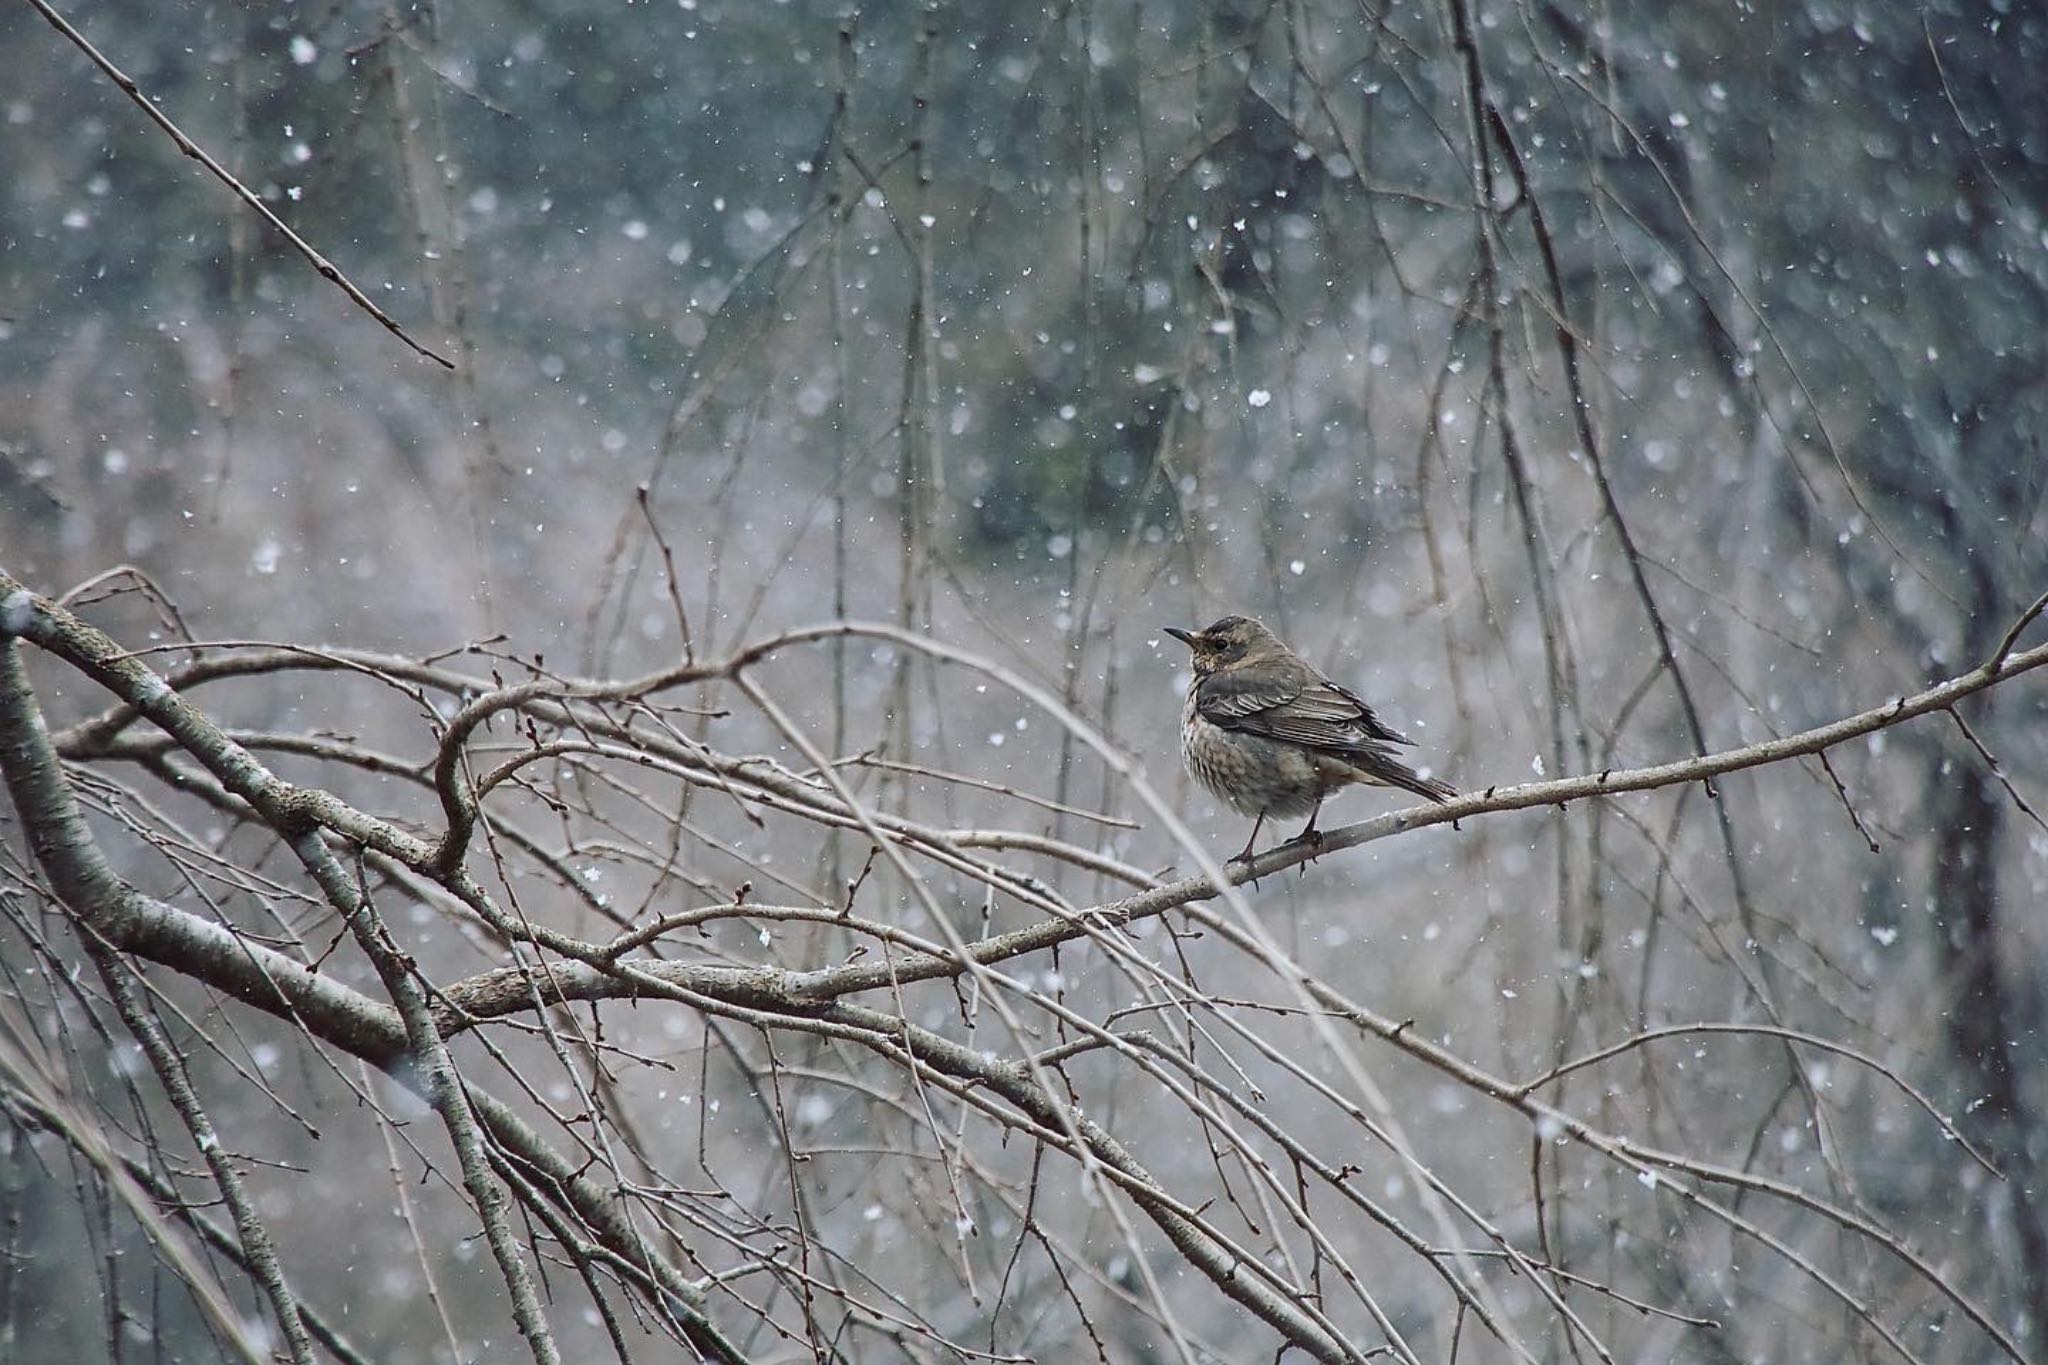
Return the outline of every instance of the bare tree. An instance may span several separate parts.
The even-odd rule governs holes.
[[[291,1283],[260,1209],[286,1171],[236,1149],[199,1090],[252,1088],[292,1115],[272,1076],[357,1096],[357,1124],[404,1136],[392,1179],[414,1164],[483,1226],[511,1318],[536,1360],[555,1360],[566,1275],[625,1356],[650,1332],[716,1360],[864,1352],[871,1333],[907,1352],[1012,1358],[1102,1335],[1105,1302],[1188,1359],[1244,1350],[1221,1305],[1232,1301],[1313,1359],[1421,1358],[1419,1295],[1510,1354],[1533,1359],[1551,1339],[1610,1358],[1679,1328],[1718,1331],[1657,1264],[1570,1268],[1545,1234],[1545,1149],[1562,1144],[1569,1169],[1659,1192],[1640,1209],[1573,1198],[1569,1226],[1620,1247],[1655,1238],[1664,1200],[1797,1274],[1787,1296],[1827,1301],[1912,1359],[1885,1305],[1894,1293],[1931,1294],[2013,1359],[2019,1346],[1957,1279],[1852,1201],[1659,1138],[1655,1094],[1609,1089],[1590,1113],[1556,1099],[1566,1077],[1689,1041],[1775,1043],[1862,1068],[1934,1135],[1986,1168],[1954,1124],[1880,1058],[1795,1028],[1729,1023],[1651,1029],[1519,1079],[1382,1013],[1281,946],[1241,889],[1312,856],[1295,843],[1223,869],[1125,755],[1036,683],[899,627],[832,623],[633,680],[583,682],[528,668],[516,682],[395,656],[296,648],[174,647],[189,658],[165,675],[62,607],[6,579],[0,746],[10,794],[35,864],[13,868],[9,918],[51,984],[8,1021],[8,1112],[18,1128],[55,1134],[95,1178],[128,1199],[201,1304],[232,1295],[195,1254],[210,1245],[267,1298],[275,1338],[220,1310],[213,1329],[249,1357],[345,1350],[334,1312]],[[876,808],[781,696],[802,685],[783,657],[842,638],[891,645],[998,687],[1087,747],[1202,870],[1176,882],[1027,829],[939,827]],[[1983,664],[1936,688],[1795,736],[1664,765],[1496,789],[1330,832],[1324,850],[1532,807],[1612,802],[1808,756],[1943,711],[2048,661],[2048,646],[2016,651],[2020,620]],[[295,674],[372,683],[429,741],[410,758],[341,737],[225,728],[192,699],[231,680]],[[1382,1077],[1398,1062],[1419,1065],[1495,1131],[1479,1167],[1534,1153],[1533,1228],[1498,1212],[1500,1185],[1439,1154],[1435,1121],[1394,1102]],[[749,852],[746,829],[855,830],[871,853],[836,905]],[[132,1073],[82,1065],[75,1041],[90,1030],[133,1039],[185,1132],[124,1153],[115,1097],[145,1113]],[[677,691],[713,681],[777,735],[791,764],[690,739]],[[28,677],[22,642],[109,697],[107,708],[52,733]],[[418,788],[439,810],[427,827],[338,795],[363,784]],[[758,873],[729,891],[690,875],[676,851],[687,837]],[[1147,1149],[1199,1134],[1212,1164],[1168,1181]],[[1862,1285],[1817,1260],[1812,1237],[1844,1234]],[[1385,1256],[1414,1260],[1436,1284],[1390,1291]],[[116,874],[95,823],[156,866]],[[181,1186],[207,1182],[233,1215],[228,1231]],[[1130,887],[1106,902],[1069,894],[1081,875]],[[687,1081],[664,1052],[691,1038],[700,1069]],[[286,781],[263,755],[312,764],[312,781]],[[506,964],[462,971],[435,963],[481,952]],[[61,966],[76,954],[94,965],[99,987]]]

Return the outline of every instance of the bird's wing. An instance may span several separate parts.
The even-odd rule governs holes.
[[[1454,798],[1456,789],[1439,779],[1423,777],[1396,757],[1392,746],[1410,742],[1381,722],[1357,696],[1302,666],[1299,672],[1255,672],[1249,677],[1227,671],[1204,678],[1195,691],[1197,713],[1218,727],[1299,744],[1352,765],[1364,781],[1402,788],[1437,802]]]
[[[1326,679],[1319,679],[1322,690],[1332,694],[1353,710],[1359,726],[1367,737],[1378,742],[1408,745],[1414,742],[1381,721],[1367,704],[1348,690]]]
[[[1205,677],[1197,689],[1198,713],[1218,727],[1321,748],[1378,751],[1386,744],[1409,742],[1381,722],[1363,702],[1347,690],[1304,671],[1305,677],[1249,676],[1228,671]]]

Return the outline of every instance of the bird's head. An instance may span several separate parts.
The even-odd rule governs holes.
[[[1240,662],[1279,649],[1279,642],[1259,621],[1243,616],[1229,615],[1201,630],[1193,631],[1167,626],[1164,631],[1191,647],[1193,668],[1198,676],[1204,676]]]

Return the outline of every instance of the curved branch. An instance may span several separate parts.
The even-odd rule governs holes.
[[[114,948],[161,964],[298,1026],[308,1034],[363,1059],[414,1090],[420,1087],[413,1042],[397,1009],[369,999],[298,961],[223,927],[143,895],[114,875],[97,849],[55,755],[19,656],[23,593],[0,598],[0,771],[38,862],[57,897],[83,928]],[[619,1215],[613,1199],[537,1136],[510,1109],[472,1085],[463,1084],[461,1096],[494,1141],[513,1157],[547,1176],[546,1187],[607,1239],[608,1248],[655,1276],[668,1292],[665,1309],[681,1320],[686,1336],[716,1360],[738,1363],[745,1359],[703,1316],[703,1291],[661,1264]],[[164,711],[187,733],[206,739],[207,722],[188,709]],[[133,691],[115,688],[147,714],[164,703],[145,686]]]

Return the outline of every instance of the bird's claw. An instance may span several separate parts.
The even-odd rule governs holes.
[[[1254,866],[1255,855],[1249,846],[1227,860],[1225,866],[1226,872],[1238,869],[1250,874]],[[1250,876],[1248,879],[1252,885],[1256,886],[1259,880],[1257,876]]]

